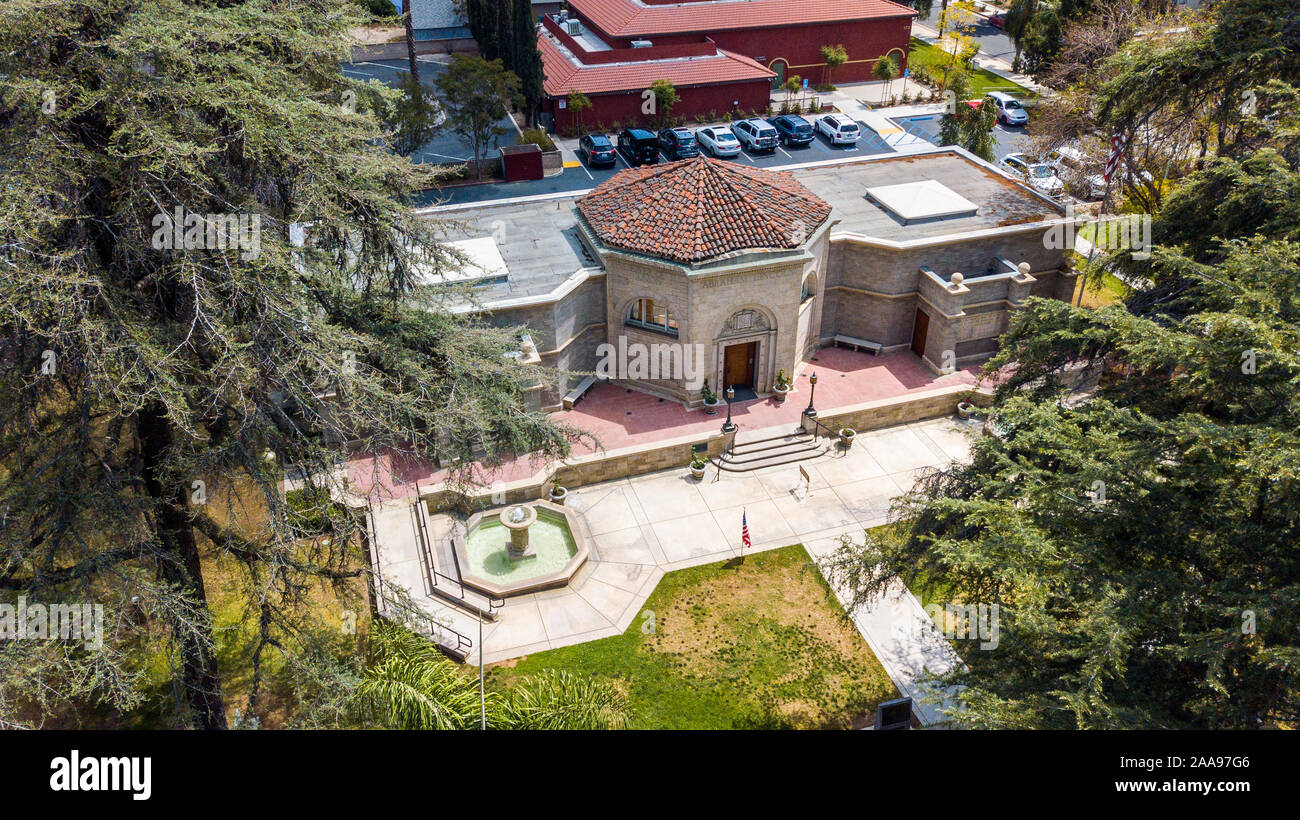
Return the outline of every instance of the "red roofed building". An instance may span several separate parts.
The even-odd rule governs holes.
[[[888,0],[569,0],[569,14],[615,47],[648,41],[656,46],[669,46],[703,36],[711,39],[720,49],[747,56],[773,71],[778,80],[797,74],[814,85],[827,82],[822,46],[845,45],[849,61],[834,70],[831,82],[870,81],[873,64],[885,54],[895,54],[901,67],[905,66],[914,9]]]
[[[646,125],[654,120],[647,93],[654,80],[671,80],[680,98],[672,113],[677,117],[741,111],[763,111],[769,104],[773,72],[751,58],[719,48],[711,38],[703,35],[677,36],[672,43],[655,44],[611,42],[571,18],[562,22],[547,15],[539,32],[539,47],[545,76],[543,109],[554,118],[554,130],[566,133],[575,130],[579,120],[567,107],[568,96],[581,91],[593,105],[580,115],[587,128]]]

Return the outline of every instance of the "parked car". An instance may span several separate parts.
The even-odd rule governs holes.
[[[699,155],[699,148],[695,137],[690,130],[680,127],[665,129],[659,132],[659,147],[665,158],[670,160],[674,160],[695,157]]]
[[[1027,111],[1017,99],[1003,92],[989,92],[985,97],[994,101],[997,111],[997,121],[1005,125],[1012,126],[1023,125],[1028,122],[1029,116]]]
[[[1050,196],[1059,196],[1064,191],[1064,185],[1061,179],[1057,176],[1054,168],[1048,163],[1033,162],[1022,153],[1011,153],[1002,158],[1001,164],[1006,168],[1030,185],[1041,192]]]
[[[659,141],[655,134],[649,131],[634,128],[623,130],[618,137],[617,150],[631,166],[637,166],[657,163],[659,158]]]
[[[608,136],[601,134],[586,134],[579,139],[578,153],[588,166],[594,167],[616,164],[616,155],[614,146]]]
[[[992,26],[999,29],[1005,29],[1005,14],[997,13],[992,15],[987,18],[987,22]]]
[[[696,138],[702,150],[716,157],[731,157],[739,155],[741,151],[741,144],[731,130],[722,126],[714,126],[698,129],[695,133]]]
[[[1081,149],[1073,145],[1063,145],[1051,151],[1046,160],[1055,169],[1057,177],[1067,183],[1066,187],[1083,199],[1090,200],[1100,200],[1105,194],[1105,179],[1089,161]]]
[[[770,121],[777,130],[781,144],[788,146],[804,146],[810,144],[815,138],[814,128],[806,119],[797,115],[781,115]]]
[[[860,139],[861,133],[860,126],[854,121],[844,115],[836,114],[829,114],[818,118],[817,123],[817,130],[826,136],[832,144],[854,144]]]
[[[764,151],[770,153],[775,152],[779,142],[779,133],[774,126],[763,120],[757,119],[745,119],[733,124],[732,131],[745,149],[751,152]]]

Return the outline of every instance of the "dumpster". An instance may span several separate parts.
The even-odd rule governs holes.
[[[531,143],[500,147],[503,174],[506,182],[511,182],[527,180],[540,180],[544,177],[542,154],[540,147]]]

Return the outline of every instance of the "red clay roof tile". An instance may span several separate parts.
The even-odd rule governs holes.
[[[657,256],[684,263],[699,263],[730,252],[751,249],[795,249],[830,216],[831,207],[786,173],[747,167],[702,157],[622,171],[577,201],[577,208],[599,238],[612,247]]]
[[[720,50],[713,56],[610,64],[578,65],[561,51],[554,41],[544,33],[539,33],[538,43],[544,70],[544,91],[551,96],[566,96],[573,91],[580,91],[588,95],[624,91],[645,90],[653,80],[668,79],[677,87],[770,79],[775,74],[750,58]]]
[[[628,0],[569,0],[570,7],[612,36],[624,37],[711,31],[723,29],[758,28],[841,21],[915,16],[915,10],[887,0],[737,0],[717,0],[713,2],[694,2],[669,5],[644,5]]]

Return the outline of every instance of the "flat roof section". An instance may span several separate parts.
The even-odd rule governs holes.
[[[867,195],[906,222],[961,216],[974,216],[978,209],[976,205],[934,179],[870,188],[866,190]]]
[[[576,272],[585,267],[599,267],[579,238],[574,204],[575,196],[546,201],[513,203],[470,208],[430,216],[445,224],[447,244],[460,247],[472,256],[477,253],[491,265],[498,264],[509,272],[507,281],[488,281],[476,291],[476,296],[486,302],[548,294]],[[468,240],[467,246],[458,244]]]
[[[831,205],[840,221],[837,230],[895,242],[931,239],[949,235],[1061,218],[1065,213],[1060,207],[992,169],[948,149],[932,153],[866,158],[858,162],[813,166],[792,171],[799,182]],[[946,218],[909,222],[884,207],[869,195],[869,189],[932,180],[976,206],[975,212]]]

